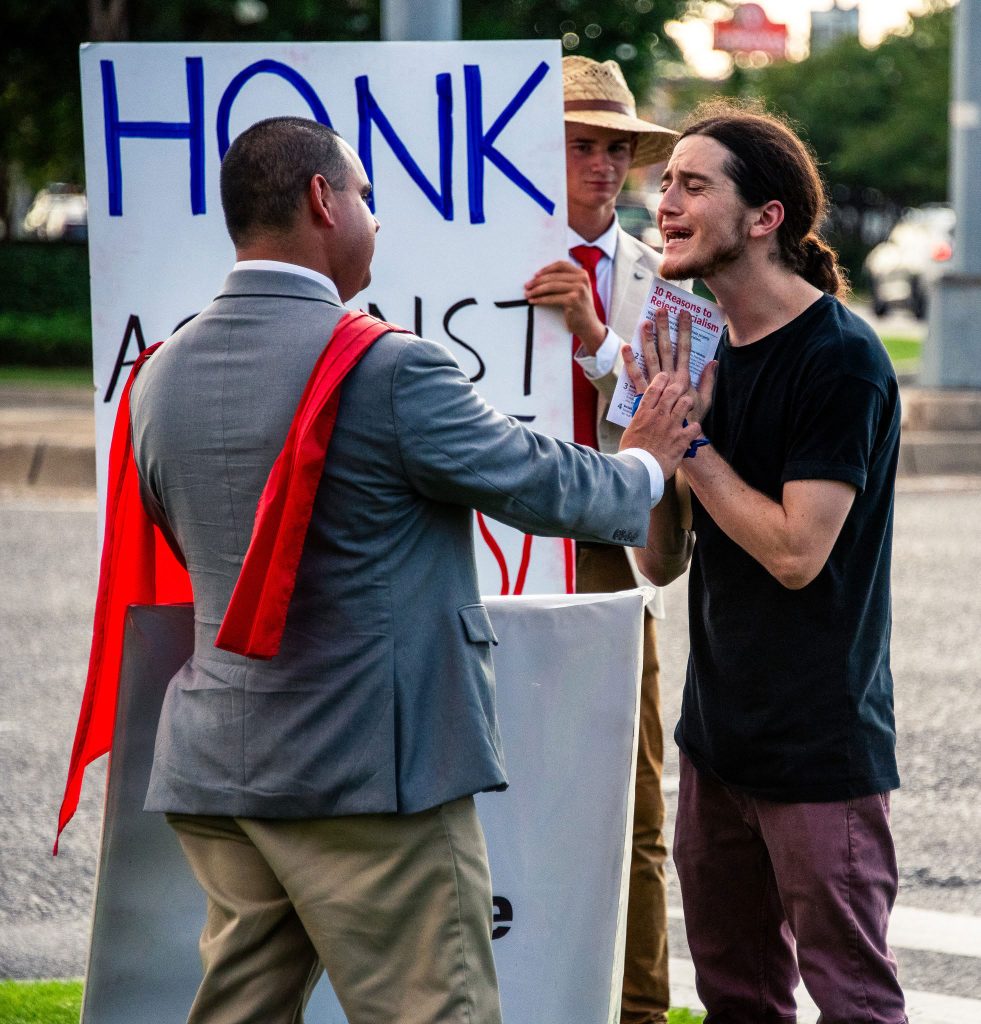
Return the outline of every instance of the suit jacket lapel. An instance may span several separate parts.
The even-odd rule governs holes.
[[[637,319],[644,305],[652,275],[643,258],[643,251],[638,248],[639,243],[630,244],[634,241],[621,230],[619,234],[617,257],[614,261],[611,303],[611,312],[608,318],[609,326],[626,342],[630,341],[637,324]]]

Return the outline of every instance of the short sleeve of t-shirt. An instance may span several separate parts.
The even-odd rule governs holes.
[[[862,377],[840,372],[836,374],[819,374],[810,379],[796,406],[791,423],[782,481],[826,479],[851,483],[861,492],[865,487],[878,424],[883,413],[884,395],[876,384]]]

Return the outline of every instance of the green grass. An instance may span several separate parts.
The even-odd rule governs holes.
[[[0,386],[6,385],[55,387],[56,386],[93,388],[92,368],[80,367],[58,367],[16,366],[0,366]]]
[[[52,981],[30,982],[0,981],[0,1024],[78,1024],[81,1009],[82,981]],[[704,1016],[685,1009],[672,1009],[669,1013],[669,1024],[700,1024]]]
[[[922,342],[917,339],[906,337],[883,337],[882,340],[894,364],[898,368],[906,364],[915,364],[920,361],[922,350]]]
[[[52,981],[30,982],[0,981],[0,1024],[78,1024],[81,1008],[83,986],[81,981]]]

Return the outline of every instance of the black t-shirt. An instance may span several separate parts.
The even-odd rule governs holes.
[[[677,742],[696,767],[731,786],[766,799],[801,802],[840,800],[898,787],[892,681],[889,663],[891,550],[894,483],[901,430],[898,385],[890,360],[870,327],[827,294],[781,329],[750,345],[732,348],[723,334],[715,398],[703,426],[715,449],[748,484],[779,503],[784,482],[807,479],[844,481],[854,485],[858,493],[828,560],[815,580],[801,590],[788,590],[721,530],[693,497],[695,544],[689,591],[691,649]]]

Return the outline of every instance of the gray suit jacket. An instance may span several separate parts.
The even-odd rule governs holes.
[[[620,543],[644,544],[649,516],[649,477],[640,461],[629,456],[609,457],[532,432],[486,405],[444,347],[409,335],[387,334],[375,343],[344,383],[337,420],[305,545],[279,656],[255,662],[214,648],[214,640],[250,537],[257,500],[317,356],[344,310],[339,300],[315,282],[289,273],[234,270],[216,300],[163,346],[142,371],[131,394],[134,448],[148,509],[169,532],[186,559],[194,591],[196,648],[169,686],[161,715],[146,808],[184,813],[295,818],[378,812],[414,812],[463,795],[507,785],[495,707],[491,645],[497,641],[478,591],[472,537],[472,508],[527,532]]]

